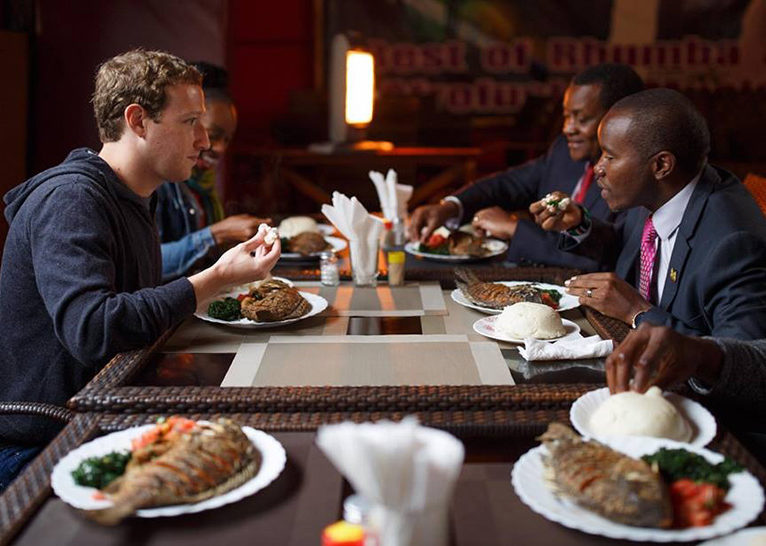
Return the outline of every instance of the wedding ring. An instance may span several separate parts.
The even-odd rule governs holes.
[[[589,287],[586,291],[586,297],[588,297],[588,298],[592,297],[592,291]]]

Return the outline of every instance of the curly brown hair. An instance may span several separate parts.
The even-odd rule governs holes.
[[[95,90],[91,99],[99,132],[99,136],[102,143],[118,141],[124,130],[123,114],[127,106],[135,103],[144,108],[152,120],[158,121],[166,102],[165,88],[177,84],[202,85],[202,76],[196,68],[178,57],[165,52],[136,49],[114,57],[99,66],[95,79]]]

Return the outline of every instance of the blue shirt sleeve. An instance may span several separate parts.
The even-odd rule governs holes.
[[[200,230],[191,233],[176,241],[161,244],[162,262],[162,271],[163,281],[166,282],[183,275],[190,269],[195,262],[207,254],[216,244],[209,226]]]

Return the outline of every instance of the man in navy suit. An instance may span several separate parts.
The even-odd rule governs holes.
[[[629,66],[620,64],[601,64],[586,69],[574,77],[563,98],[564,122],[561,135],[557,138],[544,156],[479,181],[446,198],[436,205],[421,206],[413,212],[408,233],[410,239],[425,242],[435,229],[446,223],[457,225],[471,220],[474,227],[494,237],[509,240],[508,261],[520,263],[536,263],[577,268],[587,271],[597,270],[598,263],[591,259],[558,250],[558,235],[544,232],[530,219],[513,211],[526,210],[533,203],[552,191],[559,190],[574,196],[576,200],[588,208],[592,216],[612,222],[618,220],[600,197],[598,188],[593,183],[593,167],[600,154],[597,138],[597,127],[604,114],[620,98],[643,89],[643,81]]]
[[[538,202],[529,207],[543,229],[563,231],[560,246],[614,267],[614,273],[594,273],[577,276],[567,281],[569,292],[580,297],[580,302],[635,326],[643,322],[668,326],[682,333],[744,339],[766,339],[766,219],[744,186],[730,173],[706,163],[711,140],[704,118],[682,94],[668,89],[651,89],[621,99],[605,115],[598,129],[602,155],[595,168],[600,193],[613,211],[628,210],[623,224],[617,226],[589,217],[583,206],[572,203],[564,210]]]

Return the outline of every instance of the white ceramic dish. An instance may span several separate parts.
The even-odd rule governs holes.
[[[258,322],[245,318],[233,321],[227,321],[210,317],[205,310],[196,312],[195,316],[200,319],[208,322],[240,328],[253,329],[258,329],[273,328],[303,320],[322,312],[327,308],[328,304],[327,300],[320,296],[309,292],[299,292],[311,305],[311,310],[306,314],[300,317],[278,321],[268,322]],[[231,296],[236,298],[236,295]]]
[[[526,453],[515,463],[511,476],[513,487],[523,502],[534,511],[550,520],[587,533],[618,539],[658,542],[687,541],[702,540],[726,534],[743,527],[755,519],[762,509],[764,502],[763,489],[754,476],[745,470],[729,476],[731,487],[725,500],[732,508],[717,516],[712,525],[682,529],[656,529],[629,526],[613,522],[577,505],[570,500],[553,492],[546,483],[544,476],[543,457],[547,455],[547,449],[543,446],[537,446]],[[661,447],[682,448],[701,455],[712,463],[719,463],[724,457],[706,449],[668,440],[642,437],[613,437],[607,443],[613,448],[632,457],[655,453]]]
[[[65,502],[76,508],[88,510],[102,509],[111,506],[111,501],[94,499],[93,495],[97,490],[93,488],[77,485],[71,475],[72,471],[86,458],[103,455],[115,451],[126,451],[130,449],[131,441],[156,425],[144,425],[109,434],[86,443],[70,452],[54,467],[51,477],[51,485],[55,493]],[[229,504],[251,495],[264,488],[280,475],[286,464],[286,453],[282,445],[272,436],[262,431],[245,426],[242,430],[261,453],[263,460],[260,468],[255,476],[240,486],[223,494],[198,503],[168,506],[138,510],[135,515],[146,518],[172,516],[203,511]]]
[[[525,339],[512,338],[495,327],[495,323],[500,315],[494,315],[482,318],[473,323],[473,327],[474,331],[484,336],[495,340],[523,344]],[[580,331],[580,327],[575,323],[566,319],[561,319],[566,332],[564,336],[543,340],[544,341],[554,341],[576,333]]]
[[[693,434],[689,444],[699,447],[703,447],[712,441],[715,436],[717,429],[716,420],[709,411],[698,403],[675,393],[665,392],[664,397],[677,408],[681,414],[691,426]],[[602,440],[608,439],[608,437],[602,437],[594,433],[590,426],[590,418],[596,410],[609,396],[609,388],[601,388],[584,394],[575,401],[570,410],[570,420],[575,428],[581,435]]]
[[[318,259],[321,253],[313,253],[306,256],[296,252],[282,252],[279,259],[290,260],[313,260]],[[338,237],[325,235],[324,238],[331,246],[331,250],[336,253],[346,248],[348,244],[346,240]]]
[[[498,281],[493,284],[499,284],[511,287],[530,284],[537,288],[544,290],[555,290],[561,294],[557,311],[563,311],[573,309],[580,306],[578,298],[567,293],[564,287],[558,285],[528,281]],[[503,309],[494,309],[478,305],[471,302],[467,299],[458,287],[452,291],[451,296],[452,300],[461,305],[488,314],[500,314]]]
[[[504,254],[508,248],[508,243],[497,239],[487,239],[484,244],[485,248],[489,251],[487,255],[479,257],[464,255],[444,255],[418,251],[419,243],[410,241],[405,244],[404,250],[408,253],[415,256],[432,260],[439,261],[456,263],[483,260],[499,255]]]

